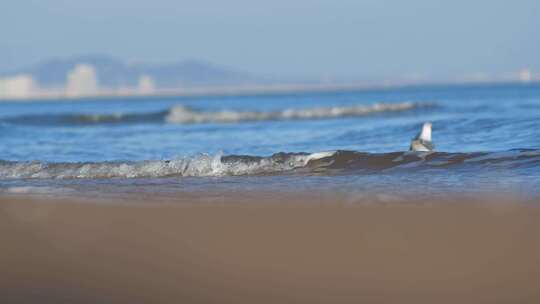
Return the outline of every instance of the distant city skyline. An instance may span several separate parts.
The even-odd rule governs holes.
[[[100,85],[99,78],[99,74],[95,67],[91,64],[83,62],[79,62],[66,72],[65,81],[60,85],[48,86],[41,83],[30,73],[26,73],[16,74],[0,77],[0,100],[5,99],[17,99],[48,98],[52,97],[65,98],[72,98],[87,97],[105,95],[118,95],[122,94],[135,95],[150,95],[156,92],[156,87],[153,78],[148,75],[144,74],[139,75],[136,86],[123,86],[109,87]]]
[[[193,58],[222,64],[242,71],[263,75],[290,77],[380,79],[400,77],[438,79],[467,75],[498,74],[525,69],[540,70],[540,39],[536,39],[540,25],[540,2],[536,0],[519,0],[510,2],[501,0],[453,1],[429,0],[339,0],[254,1],[242,0],[221,1],[127,0],[108,1],[104,0],[85,1],[45,0],[41,1],[21,0],[5,3],[0,13],[0,71],[6,71],[28,66],[53,57],[64,57],[92,53],[108,54],[131,62],[167,63]]]
[[[70,58],[62,60],[58,59],[43,63],[20,73],[6,74],[0,77],[0,100],[25,100],[29,99],[74,98],[102,96],[139,96],[164,95],[184,95],[231,94],[325,90],[370,88],[377,87],[410,85],[435,84],[439,82],[420,79],[399,78],[373,81],[287,82],[254,77],[206,63],[194,62],[186,62],[179,64],[156,66],[140,64],[136,65],[127,65],[115,58],[101,55]],[[519,82],[523,83],[536,82],[540,83],[540,73],[535,73],[527,68],[516,71],[492,75],[484,73],[442,82],[447,84],[470,83],[498,83]],[[157,83],[149,73],[166,82]],[[104,76],[105,81],[100,83],[100,76]],[[105,73],[100,75],[100,70]]]

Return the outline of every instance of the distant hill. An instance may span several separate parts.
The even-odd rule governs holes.
[[[125,86],[136,86],[141,75],[147,75],[152,78],[157,87],[162,88],[185,86],[193,87],[200,86],[224,85],[259,84],[265,82],[264,78],[233,70],[222,66],[195,60],[189,60],[177,63],[156,65],[148,64],[128,64],[113,57],[102,55],[86,55],[68,58],[48,60],[32,66],[7,73],[2,73],[3,76],[18,74],[29,74],[43,87],[61,87],[65,85],[67,73],[80,63],[92,65],[96,70],[98,76],[99,86],[104,87],[115,88]]]

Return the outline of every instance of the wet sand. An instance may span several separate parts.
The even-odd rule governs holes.
[[[333,201],[307,203],[298,198],[273,200],[268,196],[263,204],[249,203],[243,198],[200,204],[135,204],[102,201],[98,202],[5,197],[0,199],[0,296],[3,303],[540,303],[540,208],[533,204],[511,203],[473,203],[439,204],[435,202],[388,204],[369,203],[351,205]]]

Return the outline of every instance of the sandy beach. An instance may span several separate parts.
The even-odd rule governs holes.
[[[250,204],[241,198],[206,204],[138,204],[68,200],[5,197],[0,200],[0,239],[3,245],[0,254],[0,292],[3,303],[536,303],[540,300],[540,208],[531,204],[505,202],[440,204],[433,202],[402,204],[344,204],[332,200],[308,204],[300,198],[276,201],[271,204]]]

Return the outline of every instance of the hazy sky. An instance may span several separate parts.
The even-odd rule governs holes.
[[[252,73],[301,77],[306,76],[321,77],[345,76],[371,78],[419,75],[457,75],[479,72],[499,73],[527,67],[540,71],[540,0],[264,0],[185,0],[15,0],[2,2],[0,13],[0,69],[5,70],[28,65],[44,59],[91,53],[110,54],[132,62],[168,62],[194,58],[222,64]]]

